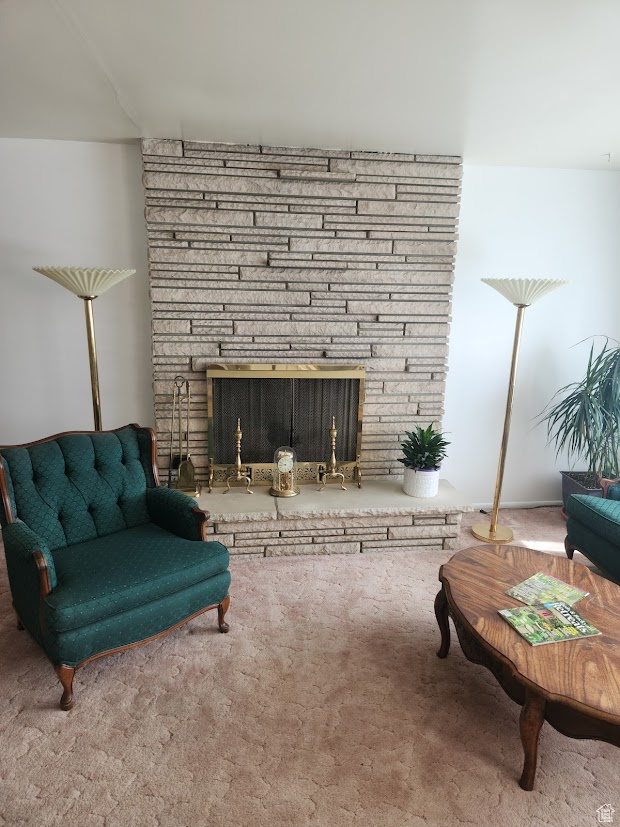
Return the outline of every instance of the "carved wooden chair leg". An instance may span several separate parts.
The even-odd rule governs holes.
[[[218,620],[219,628],[220,632],[225,633],[229,632],[229,625],[225,622],[224,617],[230,605],[230,597],[228,594],[225,599],[219,604],[217,608],[218,614]]]
[[[61,664],[55,668],[64,690],[60,703],[60,707],[63,711],[67,711],[71,709],[73,705],[73,690],[72,685],[75,672],[75,668]]]
[[[564,542],[566,554],[568,559],[572,560],[574,554],[575,548],[569,541],[568,535]]]

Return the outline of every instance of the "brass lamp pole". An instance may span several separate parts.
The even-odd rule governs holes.
[[[514,339],[502,439],[501,443],[493,506],[490,523],[477,523],[472,526],[471,531],[477,539],[492,543],[507,543],[513,540],[513,533],[509,528],[498,524],[498,518],[510,427],[517,367],[525,309],[547,293],[565,284],[563,280],[539,279],[482,279],[482,281],[495,289],[511,301],[517,308]]]
[[[98,431],[102,430],[102,422],[100,396],[97,357],[93,310],[92,303],[96,296],[79,296],[84,302],[86,322],[89,357],[94,424],[94,429]]]
[[[93,308],[92,303],[97,297],[117,283],[136,272],[135,270],[116,270],[93,268],[55,267],[33,267],[34,270],[44,275],[69,290],[84,301],[91,382],[91,387],[94,422],[94,429],[98,431],[102,430],[102,422],[95,334]]]

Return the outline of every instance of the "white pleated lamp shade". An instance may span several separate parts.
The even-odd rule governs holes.
[[[100,295],[122,280],[135,273],[135,269],[113,269],[47,266],[38,266],[33,269],[64,287],[79,297],[95,297]]]
[[[566,281],[557,279],[515,278],[482,278],[483,282],[496,290],[516,306],[530,306],[548,293],[566,284]]]

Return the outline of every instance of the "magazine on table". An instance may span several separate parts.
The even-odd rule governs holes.
[[[600,631],[593,626],[565,602],[549,602],[542,605],[525,606],[516,608],[498,610],[499,615],[504,619],[524,638],[533,646],[600,635]]]
[[[547,603],[561,602],[572,606],[590,593],[566,583],[546,573],[539,572],[505,592],[505,593],[528,605],[541,605]]]

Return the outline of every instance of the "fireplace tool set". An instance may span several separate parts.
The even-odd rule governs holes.
[[[191,398],[190,383],[181,376],[175,376],[172,397],[172,407],[170,431],[170,451],[168,477],[168,487],[178,490],[192,497],[197,497],[200,493],[201,487],[196,481],[195,468],[191,460],[189,447],[190,441],[190,424]],[[175,419],[178,423],[178,456],[174,452],[175,430]],[[183,405],[185,401],[185,429],[183,429]],[[176,480],[172,481],[172,472],[175,468],[177,472]]]

